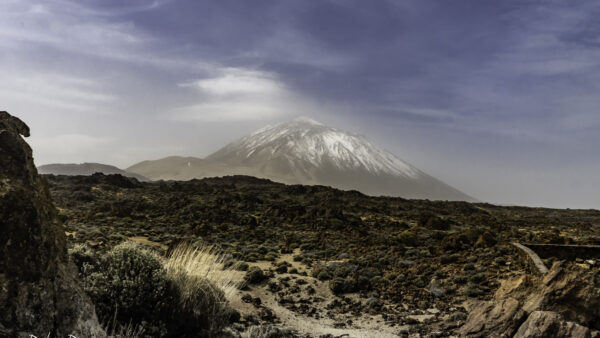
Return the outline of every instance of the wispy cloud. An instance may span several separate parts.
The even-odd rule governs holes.
[[[105,106],[116,99],[113,95],[106,93],[101,84],[86,78],[82,78],[48,73],[45,74],[39,73],[33,74],[13,74],[0,84],[0,101],[6,103],[17,100],[24,101],[35,102],[49,108],[54,108],[78,111],[94,111],[100,106]]]
[[[219,75],[213,77],[200,79],[189,83],[183,83],[179,85],[182,87],[192,87],[208,94],[221,95],[230,95],[237,96],[241,95],[264,96],[274,96],[282,94],[285,90],[284,86],[272,73],[254,70],[238,68],[225,68],[219,71]]]
[[[124,55],[126,51],[136,48],[151,38],[136,31],[134,25],[126,22],[112,22],[98,16],[82,15],[89,12],[77,2],[34,1],[8,1],[0,3],[0,36],[5,43],[21,44],[22,48],[26,48],[32,44],[43,45],[72,52],[100,55],[107,57],[113,56],[118,57]]]
[[[214,76],[180,84],[181,87],[190,88],[197,92],[199,102],[187,106],[175,108],[172,113],[175,120],[223,121],[264,120],[292,114],[297,110],[298,98],[287,90],[286,86],[273,73],[251,69],[237,68],[224,68],[217,71]]]

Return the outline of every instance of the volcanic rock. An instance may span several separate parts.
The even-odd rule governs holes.
[[[21,136],[29,137],[29,127],[19,119],[5,112],[0,112],[0,337],[28,337],[32,335],[43,337],[65,337],[70,334],[79,337],[102,337],[106,336],[99,324],[92,304],[83,291],[77,280],[74,268],[68,261],[65,235],[57,219],[57,212],[52,202],[46,183],[38,174],[33,161],[31,149]]]

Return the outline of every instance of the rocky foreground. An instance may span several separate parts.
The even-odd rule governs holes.
[[[474,337],[600,337],[600,321],[600,306],[599,269],[586,264],[581,264],[570,262],[557,261],[547,273],[541,276],[534,276],[526,274],[506,280],[496,292],[493,300],[482,302],[471,312],[465,325],[457,331],[461,336]]]

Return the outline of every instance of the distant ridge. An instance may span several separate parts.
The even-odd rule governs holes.
[[[357,190],[369,195],[381,195],[423,199],[475,201],[475,199],[435,178],[430,176],[375,144],[366,137],[332,128],[310,118],[302,117],[290,121],[262,128],[232,143],[203,159],[192,157],[169,157],[152,161],[144,161],[127,168],[126,171],[139,174],[154,180],[186,180],[197,178],[232,175],[248,175],[289,184],[325,185],[345,190]]]
[[[124,176],[136,178],[140,181],[149,181],[149,179],[142,175],[125,171],[115,166],[97,163],[84,163],[76,164],[72,163],[70,164],[48,164],[37,167],[39,173],[42,174],[67,175],[73,176],[74,175],[91,175],[95,173],[112,174],[120,174]]]

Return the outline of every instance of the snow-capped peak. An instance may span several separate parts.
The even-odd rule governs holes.
[[[417,178],[422,174],[419,170],[376,145],[364,136],[346,132],[329,127],[307,117],[300,117],[291,121],[265,127],[231,144],[227,148],[238,156],[251,162],[252,158],[265,160],[277,158],[284,158],[293,166],[302,165],[300,166],[311,165],[317,168],[334,165],[338,170],[347,171],[366,171],[372,174],[386,174],[408,178]]]

